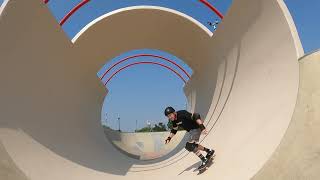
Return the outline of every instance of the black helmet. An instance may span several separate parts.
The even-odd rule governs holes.
[[[167,107],[164,112],[165,116],[167,116],[172,113],[175,112],[175,109],[171,107]]]

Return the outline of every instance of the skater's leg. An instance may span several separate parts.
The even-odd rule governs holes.
[[[201,160],[202,161],[204,161],[202,162],[206,161],[206,157],[202,155],[202,153],[198,150],[199,151],[195,151],[194,154],[198,156]]]
[[[194,143],[198,144],[197,145],[197,150],[204,151],[207,153],[211,152],[209,151],[211,150],[199,144],[199,142],[201,134],[201,129],[194,129],[190,131],[189,134],[190,134],[189,137],[189,142]]]
[[[187,141],[185,148],[190,152],[192,152],[198,156],[201,160],[205,160],[205,157],[201,154],[201,150],[200,152],[198,145],[199,146],[195,141],[189,141],[188,143]]]
[[[204,151],[208,153],[209,151],[210,153],[210,149],[207,148],[199,144],[198,145],[198,150]]]
[[[188,143],[187,141],[185,148],[190,152],[192,152],[199,157],[202,163],[201,164],[198,168],[200,170],[206,167],[206,166],[208,162],[208,158],[202,155],[200,148],[201,149],[205,149],[202,147],[199,148],[199,144],[195,143],[198,141],[189,141]]]
[[[190,152],[192,152],[200,158],[202,162],[202,165],[200,166],[205,166],[205,165],[208,160],[208,158],[210,158],[212,153],[214,153],[214,151],[211,151],[208,149],[199,144],[199,140],[201,135],[201,130],[199,129],[196,129],[189,131],[189,139],[187,143],[185,148]],[[202,155],[201,151],[206,151],[207,153],[207,155],[205,156]]]
[[[198,146],[198,150],[204,151],[208,154],[206,154],[206,158],[209,159],[213,156],[214,156],[215,152],[213,149],[209,149],[199,144]]]
[[[200,149],[198,148],[200,147],[198,147],[194,149],[193,152],[193,153],[199,157],[202,163],[201,164],[198,168],[198,170],[201,170],[205,168],[208,161],[208,159],[203,155],[202,154]]]

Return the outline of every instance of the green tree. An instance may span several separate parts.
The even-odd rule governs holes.
[[[157,124],[156,124],[152,127],[144,127],[136,131],[137,132],[160,132],[167,131],[167,129],[165,125],[163,125],[165,124],[161,122]]]
[[[149,127],[144,127],[140,129],[135,132],[150,132],[152,129]]]
[[[167,129],[165,125],[161,122],[157,124],[155,124],[155,125],[152,129],[152,131],[156,132],[160,132],[167,131]]]

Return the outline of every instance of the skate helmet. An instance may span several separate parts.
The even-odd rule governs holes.
[[[167,107],[164,112],[165,116],[169,116],[168,115],[175,112],[175,109],[171,107]]]

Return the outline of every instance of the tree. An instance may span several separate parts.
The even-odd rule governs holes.
[[[136,131],[137,132],[160,132],[167,131],[167,129],[165,125],[163,125],[165,124],[161,122],[157,124],[156,124],[152,127],[146,126],[148,127],[144,127]]]
[[[166,126],[162,123],[161,122],[159,123],[157,124],[159,125],[155,124],[155,125],[152,129],[152,131],[156,132],[160,132],[167,131],[167,130]]]
[[[103,126],[102,124],[103,128],[111,128],[108,126],[103,124]]]
[[[151,132],[151,128],[149,127],[144,127],[138,130],[135,131],[137,132]]]

